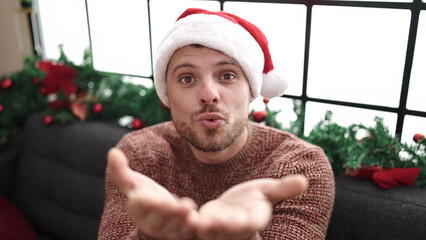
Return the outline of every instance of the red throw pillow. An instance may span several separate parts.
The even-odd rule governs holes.
[[[0,195],[0,239],[17,240],[34,240],[39,239],[33,228],[24,216],[16,206],[15,206],[4,197]]]

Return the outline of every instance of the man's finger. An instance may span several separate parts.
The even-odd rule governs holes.
[[[292,175],[285,177],[276,181],[275,184],[271,184],[263,190],[266,197],[273,203],[276,203],[283,200],[300,194],[307,190],[308,186],[308,180],[302,175]]]
[[[108,153],[108,164],[110,168],[111,174],[116,183],[124,193],[131,189],[135,187],[135,182],[132,177],[134,175],[133,170],[129,167],[127,158],[126,157],[122,151],[117,148],[111,148]]]

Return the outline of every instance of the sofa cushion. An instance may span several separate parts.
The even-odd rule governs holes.
[[[19,152],[20,140],[21,139],[17,138],[9,141],[0,145],[0,194],[8,198],[12,197],[13,188],[14,184],[17,164],[17,160]]]
[[[0,195],[0,239],[17,240],[34,240],[38,239],[36,234],[34,230],[28,221],[17,207],[15,206],[7,199],[3,196]]]
[[[96,121],[79,122],[70,124],[54,124],[47,126],[43,124],[43,113],[38,113],[29,117],[25,125],[24,132],[23,144],[19,159],[15,192],[15,202],[34,227],[41,239],[96,239],[104,202],[104,177],[106,166],[106,155],[109,148],[113,147],[128,130],[112,123]]]
[[[415,187],[401,186],[390,189],[382,189],[370,180],[360,179],[349,177],[336,177],[336,197],[332,215],[327,235],[327,240],[349,239],[356,240],[373,239],[378,240],[423,239],[426,235],[426,189]]]

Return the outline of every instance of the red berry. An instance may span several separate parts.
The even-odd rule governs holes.
[[[50,125],[53,121],[53,117],[51,115],[48,115],[44,116],[44,117],[43,121],[45,125]]]
[[[256,122],[260,122],[264,120],[267,116],[267,111],[265,110],[261,111],[257,111],[253,112],[253,118]]]
[[[5,78],[1,83],[1,87],[4,91],[5,90],[11,87],[12,85],[12,80],[8,78]]]
[[[96,114],[100,113],[100,111],[101,113],[103,109],[103,105],[101,103],[97,103],[95,104],[94,104],[93,108],[93,112]]]
[[[424,137],[424,135],[419,133],[416,133],[413,137],[414,142],[419,143]]]
[[[139,118],[135,118],[132,125],[133,125],[133,129],[139,129],[144,127],[145,123],[140,119]]]
[[[266,105],[269,101],[269,99],[264,98],[263,101]]]
[[[3,112],[4,107],[2,106],[4,105],[0,104],[0,113]]]

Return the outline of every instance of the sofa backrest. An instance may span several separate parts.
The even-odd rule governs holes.
[[[109,148],[113,147],[128,130],[112,123],[94,121],[90,121],[67,124],[54,124],[47,126],[43,124],[43,113],[37,113],[28,118],[24,128],[23,143],[19,158],[14,196],[15,202],[33,226],[41,239],[64,239],[75,240],[96,239],[104,202],[104,179],[107,160],[106,155]]]
[[[360,240],[370,239],[379,240],[421,240],[425,239],[426,233],[426,189],[417,187],[401,186],[390,189],[382,189],[370,180],[340,176],[336,178],[336,196],[333,211],[328,229],[326,240],[339,240],[343,239]]]

